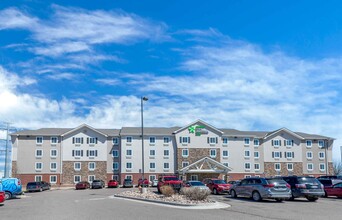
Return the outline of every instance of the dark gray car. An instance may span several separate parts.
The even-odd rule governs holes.
[[[231,197],[235,197],[239,196],[251,198],[255,201],[260,201],[263,199],[274,199],[277,201],[282,201],[291,197],[291,193],[290,186],[283,179],[279,178],[247,178],[242,180],[238,183],[232,186],[230,190]]]
[[[104,188],[105,186],[105,182],[102,180],[93,180],[91,186],[92,189],[99,188]]]
[[[311,201],[315,201],[320,197],[325,196],[324,187],[316,178],[308,176],[288,176],[286,177],[281,177],[291,186],[292,194],[290,200],[292,200],[298,197],[304,197],[308,200]]]

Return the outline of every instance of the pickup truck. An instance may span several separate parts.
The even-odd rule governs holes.
[[[173,175],[169,175],[165,176],[161,176],[159,177],[159,181],[157,187],[159,193],[161,193],[161,192],[160,188],[165,185],[169,185],[172,186],[175,191],[180,191],[180,190],[183,186],[183,181],[179,180],[177,176]]]
[[[21,180],[17,178],[4,178],[0,179],[2,183],[2,189],[5,193],[5,199],[7,200],[16,196],[17,195],[21,195],[22,193],[22,187]]]

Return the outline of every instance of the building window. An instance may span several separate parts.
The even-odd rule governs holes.
[[[276,152],[272,152],[273,156],[273,158],[279,159],[280,157],[281,159],[281,152],[277,151]]]
[[[188,166],[189,164],[189,162],[187,162],[183,161],[182,164],[182,166],[183,168]]]
[[[292,159],[294,156],[294,152],[285,152],[285,157],[288,159]]]
[[[74,145],[75,144],[83,144],[83,137],[73,137],[72,141]]]
[[[151,162],[150,165],[150,169],[154,169],[153,170],[156,168],[156,164],[153,162]]]
[[[222,141],[224,145],[227,145],[228,143],[228,138],[223,138]]]
[[[306,152],[306,158],[308,159],[312,159],[313,157],[313,155],[311,151],[307,151],[309,152]]]
[[[289,139],[288,139],[286,140],[285,141],[285,146],[289,147],[293,146],[294,141]]]
[[[89,162],[88,164],[88,168],[90,171],[94,171],[96,167],[96,163],[94,162]]]
[[[293,171],[293,163],[287,163],[287,170],[289,171]]]
[[[280,171],[281,169],[281,164],[280,163],[276,163],[275,162],[274,167],[276,171]]]
[[[151,144],[154,144],[156,140],[156,138],[154,137],[150,137],[149,140]]]
[[[132,141],[132,137],[126,137],[126,141],[127,143],[131,143]]]
[[[198,181],[198,175],[191,175],[191,181]]]
[[[170,138],[168,137],[164,137],[163,140],[165,144],[169,143],[170,142]]]
[[[259,146],[259,139],[254,139],[254,146]]]
[[[83,156],[83,150],[72,150],[72,156],[78,158]]]
[[[250,156],[250,151],[249,150],[245,150],[244,152],[244,156],[245,158],[249,158]]]
[[[55,175],[51,175],[50,178],[50,183],[55,184],[57,183],[57,176]]]
[[[58,138],[56,137],[51,137],[51,144],[57,144],[58,142]]]
[[[87,156],[91,158],[97,157],[97,150],[87,150]]]
[[[36,137],[36,144],[43,144],[43,137]]]
[[[41,171],[43,168],[43,163],[40,162],[36,162],[35,165],[35,170],[37,171]]]
[[[169,150],[164,150],[164,157],[169,157]]]
[[[120,157],[119,156],[119,151],[117,150],[113,150],[112,152],[112,156],[116,158]]]
[[[245,170],[250,170],[251,168],[251,164],[249,163],[244,163]]]
[[[131,149],[127,149],[126,152],[126,156],[132,156],[132,150]]]
[[[88,144],[94,145],[92,144],[97,144],[98,138],[94,137],[89,137],[91,138],[87,138],[87,140]]]
[[[50,170],[54,171],[57,170],[57,163],[55,162],[51,162],[50,165]]]
[[[113,165],[113,170],[119,170],[119,163],[118,162],[114,162]]]
[[[325,164],[324,163],[320,163],[319,166],[319,170],[321,171],[325,171]]]
[[[180,137],[180,143],[190,143],[190,137]]]
[[[318,155],[319,155],[319,159],[321,159],[321,160],[325,158],[325,152],[319,152]]]
[[[75,175],[74,178],[74,183],[77,183],[81,181],[81,176],[79,175]]]
[[[75,162],[74,165],[74,170],[76,171],[80,171],[81,169],[81,163],[79,162]]]
[[[250,138],[244,138],[244,145],[250,145]]]
[[[224,161],[223,165],[229,167],[229,163],[225,162]]]
[[[255,163],[254,165],[254,169],[257,171],[260,170],[260,164],[259,163]]]
[[[51,149],[50,152],[50,157],[52,158],[56,158],[57,156],[57,150],[55,149]]]
[[[210,149],[210,157],[214,158],[215,156],[216,158],[216,149]]]
[[[273,140],[272,141],[272,146],[277,147],[281,146],[281,141],[277,139]]]
[[[125,179],[128,179],[133,180],[133,179],[132,175],[125,175]]]
[[[156,179],[156,175],[149,175],[149,181],[152,182]]]
[[[117,175],[112,175],[112,180],[116,180],[119,181],[119,176]]]
[[[164,163],[164,169],[167,170],[169,169],[169,163]]]
[[[323,140],[319,140],[318,142],[318,146],[319,148],[323,148],[324,146],[324,141]]]
[[[149,156],[152,157],[156,156],[155,155],[155,150],[150,150],[149,152]]]
[[[259,157],[259,153],[260,152],[256,151],[254,153],[254,158],[258,159]]]
[[[189,155],[188,149],[182,149],[182,157],[188,157]]]
[[[113,146],[114,145],[118,145],[119,143],[119,138],[116,137],[112,139]]]
[[[218,143],[218,138],[216,137],[208,137],[208,143],[210,144],[214,144]]]
[[[36,149],[36,150],[35,154],[36,158],[41,158],[43,155],[43,150],[41,149]]]
[[[92,183],[95,179],[95,175],[89,175],[88,178],[88,182]]]
[[[307,140],[306,142],[306,146],[309,148],[313,147],[312,146],[312,141],[311,140]]]
[[[307,165],[307,169],[308,171],[312,171],[313,169],[313,164],[312,163],[308,163]]]
[[[35,181],[38,182],[42,181],[42,176],[41,175],[37,175],[36,177],[35,175]]]
[[[126,165],[126,169],[132,169],[132,163],[131,162],[127,162]]]
[[[229,157],[229,151],[228,150],[224,150],[222,151],[223,157]]]

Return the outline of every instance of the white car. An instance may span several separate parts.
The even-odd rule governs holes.
[[[154,179],[152,182],[151,186],[153,187],[157,187],[158,183],[158,179]]]

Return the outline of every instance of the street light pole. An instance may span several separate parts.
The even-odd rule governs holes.
[[[146,97],[141,97],[141,131],[142,147],[142,187],[144,187],[144,134],[143,117],[143,103],[144,101],[148,101],[148,98]]]

